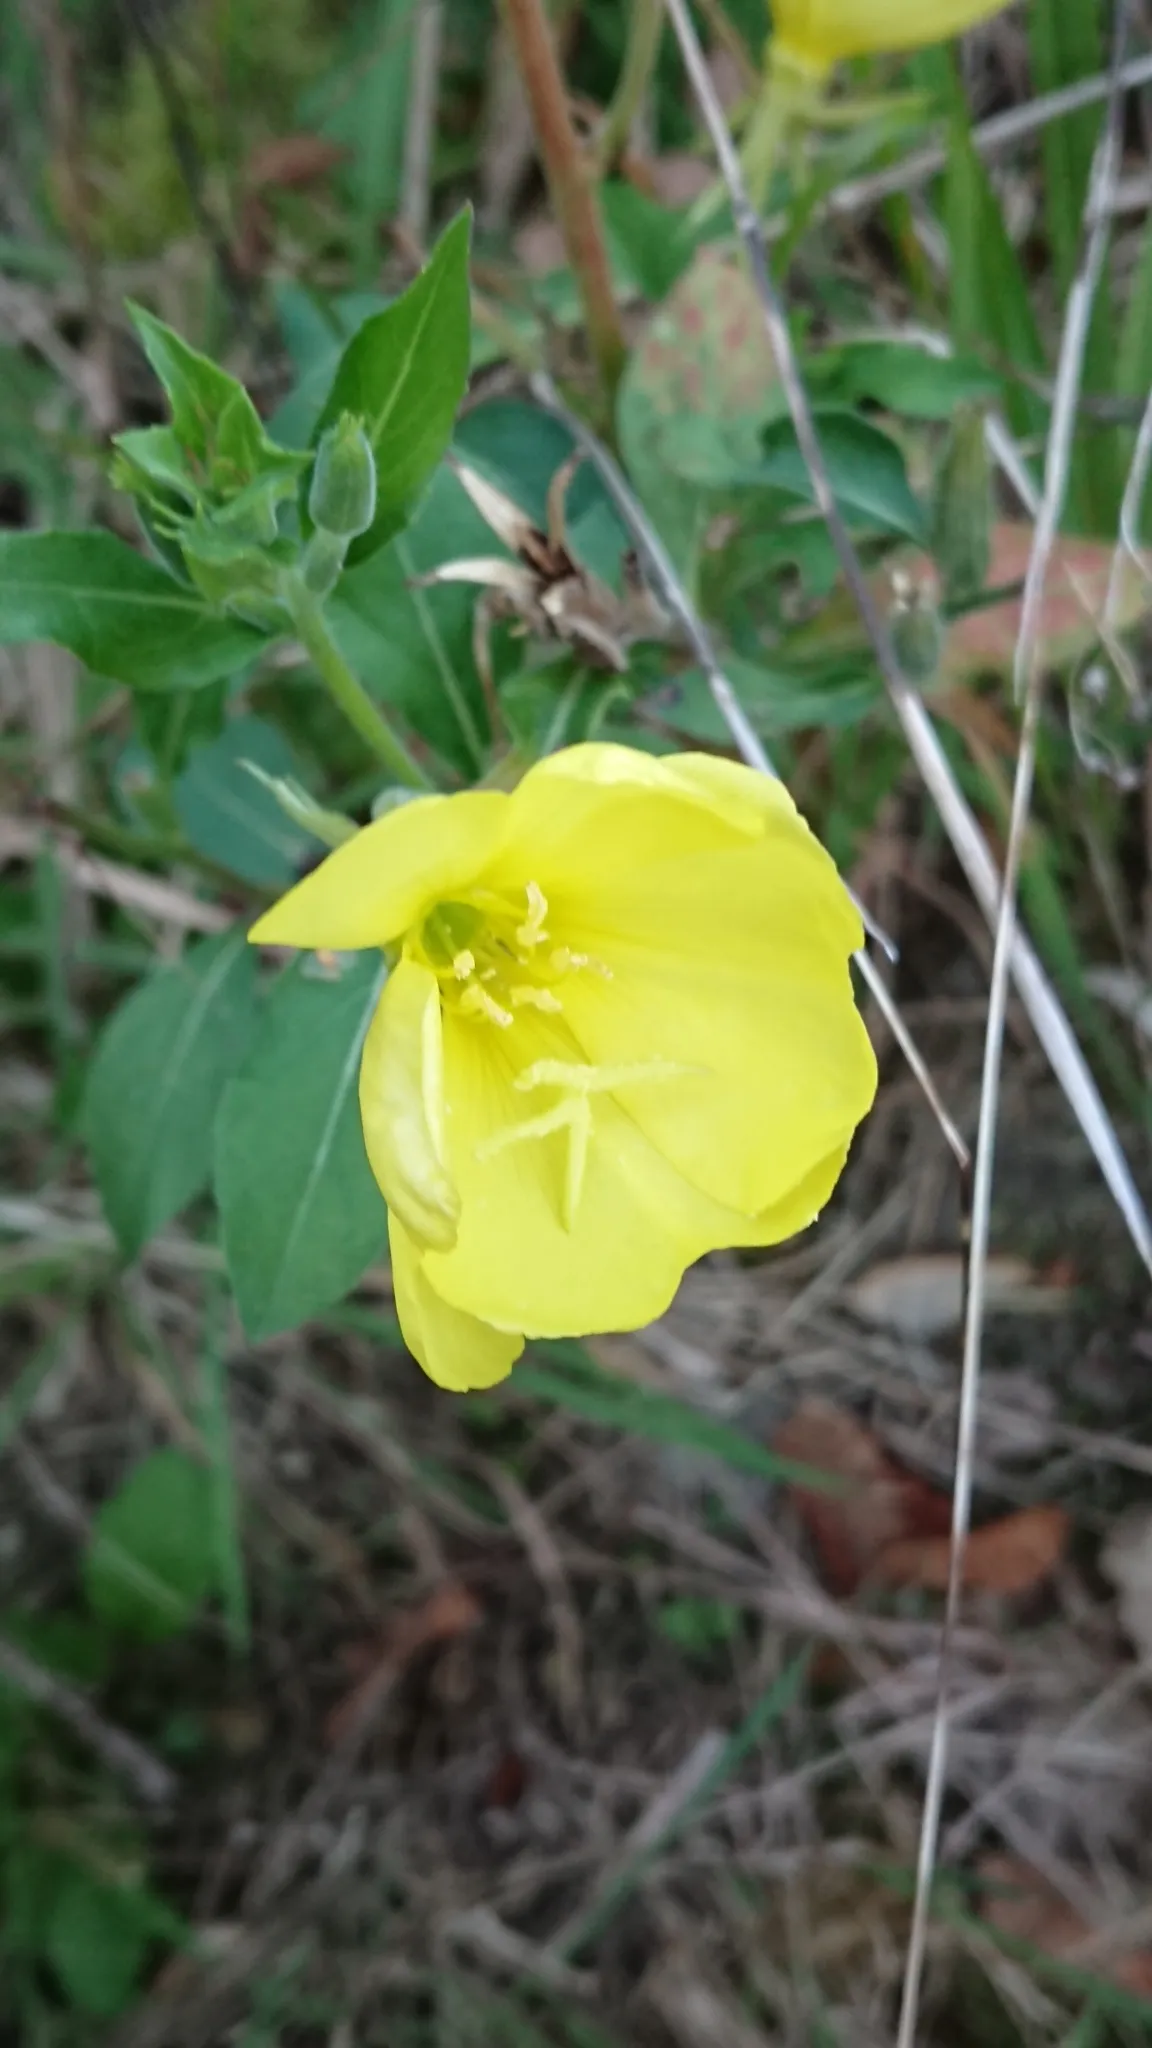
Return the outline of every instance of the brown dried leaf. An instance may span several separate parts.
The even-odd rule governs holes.
[[[774,1436],[773,1447],[778,1454],[846,1481],[843,1493],[819,1492],[799,1486],[791,1489],[791,1498],[818,1553],[825,1581],[831,1591],[844,1595],[854,1592],[883,1550],[926,1520],[932,1529],[948,1527],[949,1504],[923,1481],[904,1471],[888,1455],[871,1432],[849,1414],[819,1400],[805,1402]]]
[[[1028,1943],[1054,1959],[1074,1962],[1127,1991],[1141,1997],[1152,1997],[1152,1953],[1140,1950],[1108,1953],[1103,1947],[1101,1935],[1093,1930],[1036,1868],[1019,1858],[995,1854],[980,1861],[979,1874],[989,1886],[1001,1887],[983,1898],[980,1913],[988,1925],[1010,1938]]]
[[[894,1461],[869,1430],[851,1415],[819,1400],[803,1404],[773,1438],[776,1453],[843,1480],[842,1492],[821,1492],[798,1485],[789,1491],[815,1549],[826,1586],[835,1594],[850,1595],[868,1578],[886,1585],[941,1591],[947,1586],[952,1504],[947,1496]],[[1055,1568],[1066,1546],[1071,1522],[1063,1508],[1040,1505],[1010,1514],[972,1533],[966,1551],[964,1582],[967,1589],[1017,1595],[1031,1591]]]
[[[959,1253],[914,1254],[876,1264],[847,1288],[846,1297],[853,1310],[865,1321],[912,1338],[929,1339],[959,1325],[963,1299],[963,1260]],[[1042,1286],[1026,1260],[998,1254],[987,1261],[987,1307],[994,1311],[1041,1312],[1066,1306],[1062,1289]]]
[[[1070,1519],[1064,1508],[1038,1505],[1009,1514],[971,1533],[965,1548],[963,1582],[966,1589],[1006,1595],[1024,1595],[1040,1585],[1062,1559],[1070,1531]],[[886,1585],[943,1592],[948,1584],[951,1548],[949,1536],[905,1537],[886,1545],[873,1564],[872,1577]]]
[[[277,137],[255,148],[249,155],[243,180],[249,190],[256,191],[270,188],[293,189],[317,182],[348,156],[349,152],[343,146],[317,134],[303,132]]]
[[[409,1663],[424,1649],[453,1640],[479,1625],[484,1613],[473,1595],[461,1583],[450,1581],[437,1588],[420,1607],[397,1615],[376,1647],[368,1670],[331,1710],[324,1725],[327,1745],[337,1747],[378,1706]],[[353,1649],[354,1662],[362,1665],[363,1645]]]
[[[1100,612],[1107,588],[1112,551],[1109,543],[1061,537],[1056,543],[1046,585],[1040,636],[1046,661],[1061,666],[1088,652],[1097,641],[1090,614]],[[966,614],[949,626],[942,661],[942,676],[955,678],[990,670],[1005,672],[1011,669],[1021,621],[1022,599],[1018,597]],[[1034,532],[1028,523],[1000,522],[993,528],[987,585],[993,588],[1022,581],[1026,574]],[[1135,564],[1126,560],[1117,622],[1122,631],[1132,626],[1148,610],[1148,585]]]

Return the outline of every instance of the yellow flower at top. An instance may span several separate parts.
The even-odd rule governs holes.
[[[487,1386],[506,1376],[528,1336],[555,1337],[640,1327],[667,1309],[686,1266],[712,1248],[774,1244],[807,1226],[827,1201],[875,1088],[875,1061],[852,995],[848,958],[863,940],[858,917],[833,866],[779,783],[724,760],[694,754],[657,759],[621,746],[587,743],[543,759],[511,793],[481,790],[411,800],[356,834],[260,919],[250,935],[258,943],[334,949],[388,948],[394,961],[363,1049],[359,1094],[367,1155],[387,1203],[397,1311],[408,1347],[434,1380],[455,1390]]]
[[[889,51],[895,52],[936,43],[966,30],[974,24],[1002,10],[1007,0],[771,0],[773,62],[788,61],[795,69],[820,77],[842,59]]]

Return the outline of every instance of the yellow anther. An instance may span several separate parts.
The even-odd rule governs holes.
[[[549,989],[529,984],[512,985],[508,992],[509,1000],[513,1008],[530,1007],[551,1014],[562,1014],[563,1005],[558,997]]]
[[[458,980],[466,981],[475,970],[476,964],[475,957],[469,949],[463,949],[454,956],[452,963],[453,972]]]
[[[517,944],[524,948],[531,948],[546,942],[549,934],[543,929],[548,910],[548,904],[543,892],[535,881],[528,881],[525,890],[528,906],[528,916],[517,929],[515,935]]]
[[[572,970],[587,970],[595,973],[606,979],[612,979],[612,969],[593,956],[564,947],[559,947],[554,949],[549,957],[549,965],[560,975]]]
[[[514,1021],[512,1013],[501,1006],[475,981],[470,981],[460,998],[460,1010],[462,1014],[480,1015],[501,1028],[509,1028]]]

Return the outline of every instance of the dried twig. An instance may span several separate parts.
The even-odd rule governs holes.
[[[957,785],[924,704],[903,675],[887,623],[878,611],[858,556],[836,504],[783,309],[770,270],[762,225],[746,193],[739,162],[685,0],[665,0],[695,95],[712,140],[760,301],[790,414],[816,499],[908,745],[984,914],[994,924],[1000,906],[1000,878],[987,843]],[[1013,930],[1011,970],[1031,1022],[1091,1146],[1144,1264],[1152,1274],[1152,1228],[1105,1106],[1063,1010],[1034,951],[1022,933]]]
[[[1100,73],[1002,112],[971,128],[971,143],[981,156],[993,156],[1057,119],[1107,99],[1113,87],[1108,73]],[[945,167],[948,153],[945,144],[935,143],[901,157],[899,161],[834,188],[819,211],[839,217],[859,213],[883,199],[925,183]],[[1118,82],[1121,92],[1152,83],[1152,55],[1146,54],[1129,61],[1123,68]],[[782,219],[769,222],[769,235],[786,222]]]
[[[431,177],[440,69],[443,22],[443,0],[418,0],[412,43],[410,89],[404,140],[402,193],[399,212],[400,224],[413,241],[422,245],[426,239],[430,215]]]
[[[103,1719],[83,1694],[43,1667],[4,1635],[0,1637],[0,1675],[35,1704],[54,1714],[91,1750],[109,1770],[125,1782],[142,1803],[159,1807],[173,1803],[178,1790],[178,1780],[166,1765],[132,1737]]]
[[[538,144],[567,254],[581,294],[588,336],[606,400],[611,407],[626,353],[588,157],[579,142],[571,118],[563,76],[542,0],[502,0],[502,11],[512,36],[524,88],[531,106]]]
[[[1120,93],[1117,83],[1126,24],[1126,0],[1117,0],[1112,98],[1094,159],[1088,197],[1087,228],[1081,267],[1069,296],[1060,351],[1042,497],[1025,587],[1013,676],[1024,706],[1000,909],[996,925],[975,1159],[963,1359],[953,1497],[952,1536],[937,1703],[928,1766],[915,1895],[896,2048],[914,2048],[947,1771],[951,1692],[950,1649],[963,1595],[965,1550],[970,1527],[1000,1074],[1016,915],[1016,893],[1031,798],[1042,694],[1041,624],[1045,582],[1065,502],[1088,329],[1107,250],[1110,209],[1106,202],[1120,163]]]
[[[179,886],[146,873],[83,851],[66,837],[54,835],[38,824],[23,819],[0,817],[0,868],[9,860],[34,860],[45,846],[50,845],[65,872],[79,887],[117,904],[121,908],[188,931],[212,933],[226,929],[235,920],[224,906],[196,898]]]

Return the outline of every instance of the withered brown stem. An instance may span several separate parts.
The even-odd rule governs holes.
[[[590,153],[584,152],[572,123],[564,81],[543,0],[501,0],[528,101],[545,174],[570,263],[580,292],[589,341],[610,412],[627,352],[614,295],[594,182],[594,168]]]

